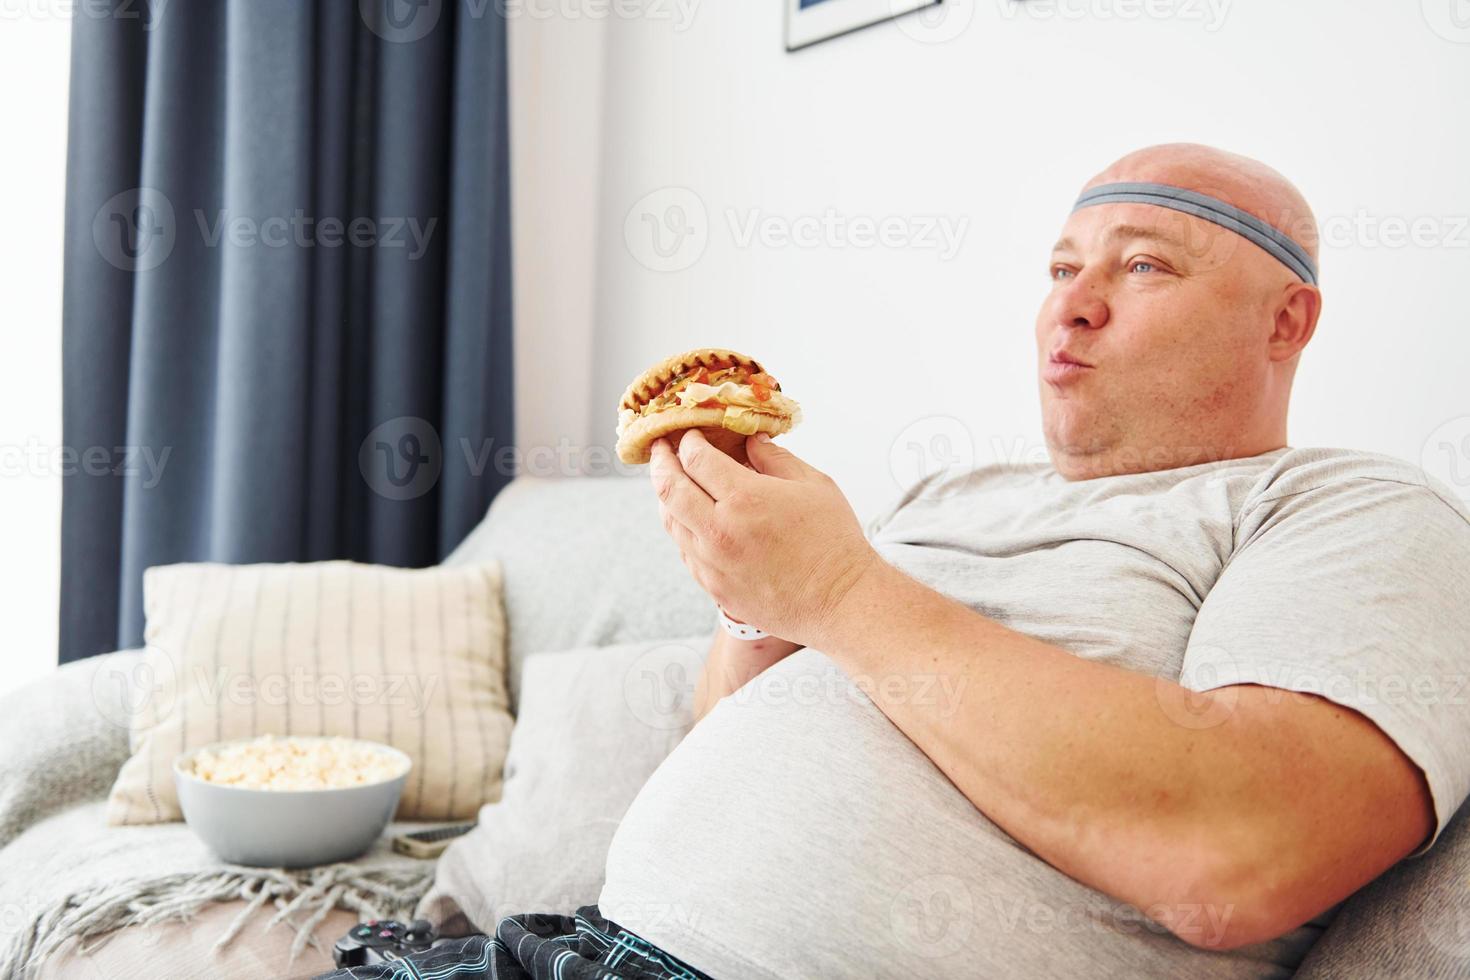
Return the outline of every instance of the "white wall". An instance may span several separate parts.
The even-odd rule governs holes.
[[[885,505],[907,481],[947,453],[982,460],[1041,450],[1029,330],[1045,287],[1045,253],[1079,184],[1116,155],[1147,143],[1190,138],[1258,156],[1296,180],[1327,224],[1325,317],[1299,376],[1292,442],[1354,446],[1418,460],[1470,497],[1470,315],[1460,295],[1470,279],[1470,141],[1462,98],[1470,86],[1470,30],[1450,18],[1455,1],[1261,4],[1211,0],[948,0],[934,15],[909,17],[791,55],[783,52],[781,0],[649,0],[641,16],[621,17],[626,5],[543,0],[510,6],[519,445],[609,447],[617,398],[629,376],[681,346],[725,344],[762,356],[808,415],[786,444],[841,480],[862,517]],[[60,280],[69,26],[63,4],[7,6],[0,24],[0,86],[25,96],[0,99],[0,178],[10,233],[0,237],[7,381],[0,389],[0,618],[7,626],[2,692],[55,663],[60,483],[47,459],[60,444]],[[968,223],[955,255],[923,247],[800,247],[736,238],[752,215],[779,231],[828,214],[844,222],[895,217],[915,236],[929,217]],[[683,205],[696,233],[665,259],[652,250],[643,215],[670,220]],[[1394,244],[1395,224],[1418,222],[1422,245]],[[865,394],[873,382],[905,397],[902,407]],[[586,454],[572,465],[595,473],[605,457]]]
[[[537,18],[511,17],[508,36],[511,140],[514,302],[517,327],[515,361],[518,447],[587,445],[591,385],[590,332],[594,317],[595,242],[589,232],[596,205],[601,133],[600,83],[605,32],[601,20],[584,18]],[[545,397],[554,388],[561,397]]]
[[[0,649],[0,694],[54,668],[56,664],[60,533],[60,477],[56,454],[61,442],[61,273],[70,25],[64,11],[43,3],[0,7],[0,135],[0,200],[4,203],[5,231],[0,238],[0,333],[5,369],[0,387],[0,623],[4,623],[4,642]]]
[[[532,50],[556,89],[512,87],[522,115],[535,114],[539,150],[601,130],[588,159],[525,159],[530,148],[521,129],[516,194],[522,444],[556,438],[611,444],[617,398],[630,376],[680,347],[724,344],[760,356],[805,408],[807,420],[786,444],[839,479],[862,517],[885,505],[920,471],[917,451],[985,460],[1042,451],[1031,345],[1033,315],[1046,289],[1046,254],[1080,184],[1115,157],[1141,145],[1174,140],[1202,141],[1264,159],[1300,185],[1328,229],[1323,268],[1327,312],[1299,373],[1291,441],[1379,450],[1424,463],[1470,496],[1470,325],[1462,290],[1470,278],[1470,137],[1462,101],[1470,86],[1470,32],[1449,19],[1452,0],[1399,4],[1318,0],[1288,4],[1195,0],[961,0],[790,55],[782,49],[782,0],[658,0],[636,17],[591,18],[589,5],[543,4],[562,15],[512,21],[513,52]],[[737,238],[752,213],[785,227],[829,211],[844,221],[895,217],[915,236],[928,216],[969,223],[956,255],[930,247],[799,247]],[[658,255],[643,217],[676,219],[678,206],[693,220],[682,251]],[[590,375],[590,402],[542,380],[551,370]],[[1424,246],[1393,243],[1417,219]],[[555,167],[564,179],[526,178],[531,166]],[[600,121],[587,119],[592,96],[600,95]],[[586,275],[590,241],[597,275]]]

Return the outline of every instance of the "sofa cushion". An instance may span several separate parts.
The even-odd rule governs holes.
[[[492,933],[501,916],[529,912],[572,913],[580,906],[594,903],[602,887],[607,854],[614,831],[633,798],[691,725],[694,686],[711,639],[706,634],[686,638],[532,656],[526,661],[520,710],[507,759],[503,798],[482,808],[477,829],[452,843],[438,862],[434,887],[419,906],[418,914],[436,923],[447,936],[473,931]]]
[[[1470,977],[1470,821],[1463,807],[1426,854],[1401,862],[1347,900],[1322,938],[1318,940],[1294,976],[1299,980],[1336,980],[1343,977],[1412,977],[1425,979]]]
[[[104,797],[128,755],[128,728],[143,658],[141,649],[107,654],[69,663],[52,673],[0,697],[0,805],[0,849],[38,820],[79,801]]]
[[[519,691],[521,664],[529,654],[709,633],[718,626],[713,605],[685,568],[659,520],[656,496],[645,477],[585,477],[554,479],[520,477],[500,492],[483,521],[446,560],[447,565],[496,559],[504,569],[510,685],[513,704]]]
[[[172,766],[177,755],[213,742],[271,735],[338,736],[375,740],[402,750],[414,760],[397,809],[398,818],[445,821],[471,818],[485,802],[497,798],[511,723],[505,679],[504,625],[499,568],[491,563],[409,570],[333,560],[314,564],[184,564],[149,568],[144,574],[146,660],[153,692],[140,700],[131,725],[131,756],[118,774],[109,799],[108,822],[131,825],[181,819]]]

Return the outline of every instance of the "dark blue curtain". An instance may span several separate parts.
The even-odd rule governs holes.
[[[110,8],[78,3],[73,24],[64,309],[64,441],[70,452],[63,488],[60,658],[63,662],[141,643],[141,575],[151,565],[204,559],[232,563],[340,558],[408,566],[434,564],[472,528],[507,477],[492,462],[513,437],[505,26],[495,3],[447,0],[119,0]]]

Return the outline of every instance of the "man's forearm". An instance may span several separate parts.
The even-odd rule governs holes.
[[[811,642],[854,676],[870,679],[872,700],[981,811],[1057,869],[1161,918],[1175,909],[1213,905],[1215,915],[1233,915],[1233,942],[1258,940],[1282,923],[1303,921],[1366,882],[1355,871],[1324,881],[1317,853],[1339,853],[1354,821],[1375,821],[1404,785],[1382,786],[1384,739],[1364,739],[1365,718],[1330,705],[1325,714],[1281,709],[1281,692],[1247,685],[1199,695],[1168,681],[1088,659],[1009,629],[879,562],[844,598],[841,613]],[[1364,786],[1358,802],[1327,825],[1311,821],[1324,810],[1315,795],[1356,780]],[[1383,843],[1383,868],[1418,844],[1421,826]],[[1348,771],[1332,763],[1345,739],[1358,739],[1365,746]],[[908,692],[936,688],[915,681],[936,676],[945,679],[945,699],[908,697]],[[1209,725],[1195,724],[1203,704]]]
[[[800,645],[772,636],[749,641],[737,639],[721,629],[716,634],[703,671],[696,687],[694,707],[694,717],[696,724],[718,700],[737,690],[767,668],[799,649]]]

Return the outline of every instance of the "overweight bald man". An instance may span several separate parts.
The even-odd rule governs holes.
[[[1035,323],[1041,408],[1051,463],[928,476],[864,528],[831,478],[759,436],[747,440],[749,468],[714,448],[695,430],[655,445],[651,475],[665,526],[695,579],[740,628],[717,636],[696,692],[696,725],[643,787],[616,830],[598,902],[573,916],[507,915],[493,929],[411,957],[417,976],[535,980],[1040,977],[1288,978],[1347,896],[1400,860],[1428,849],[1470,791],[1470,718],[1465,687],[1470,640],[1470,511],[1413,465],[1361,452],[1290,447],[1285,422],[1294,371],[1321,313],[1315,217],[1293,185],[1263,164],[1206,147],[1170,144],[1130,154],[1087,183],[1049,258],[1051,285]],[[331,980],[405,975],[389,964],[334,973]]]
[[[665,526],[693,577],[728,615],[769,634],[754,641],[719,635],[698,688],[695,727],[645,787],[617,830],[600,913],[692,967],[715,977],[1287,977],[1346,897],[1403,858],[1430,848],[1470,786],[1470,721],[1463,689],[1470,640],[1470,511],[1416,467],[1382,455],[1290,446],[1286,421],[1293,376],[1321,314],[1315,217],[1294,186],[1262,163],[1203,146],[1165,145],[1129,154],[1084,186],[1049,258],[1050,284],[1035,323],[1038,381],[1050,465],[1000,465],[925,479],[864,528],[831,478],[769,441],[748,440],[749,469],[714,449],[697,432],[655,446],[651,475]]]

